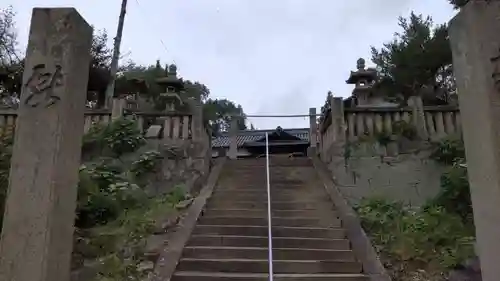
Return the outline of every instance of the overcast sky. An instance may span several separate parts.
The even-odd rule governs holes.
[[[398,16],[408,16],[412,10],[432,17],[436,23],[448,22],[455,13],[447,0],[219,0],[129,0],[121,52],[139,64],[154,64],[158,58],[163,64],[173,62],[178,65],[180,75],[187,79],[200,81],[210,87],[212,97],[227,98],[242,105],[247,114],[307,114],[310,107],[320,108],[323,104],[328,90],[332,90],[335,95],[347,97],[351,94],[352,86],[344,84],[350,71],[355,69],[357,58],[364,57],[370,65],[370,46],[381,46],[383,42],[390,40],[398,29]],[[115,35],[121,0],[0,0],[0,7],[12,5],[17,13],[16,21],[19,32],[20,49],[25,49],[31,12],[32,7],[75,7],[94,28],[108,30],[111,39]],[[307,118],[249,118],[257,128],[274,128],[279,125],[286,128],[297,127],[309,127]]]

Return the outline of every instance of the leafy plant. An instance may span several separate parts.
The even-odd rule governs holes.
[[[383,146],[386,146],[393,141],[391,135],[387,132],[383,131],[381,132],[377,132],[375,135],[375,137],[378,143]]]
[[[460,164],[463,164],[463,160],[454,163],[441,177],[441,188],[439,194],[428,204],[442,207],[451,213],[457,214],[465,221],[472,221],[472,204],[470,194],[470,189],[467,172],[467,168]]]
[[[460,217],[439,206],[430,206],[416,210],[405,207],[400,203],[377,198],[363,199],[356,208],[361,220],[362,225],[371,238],[377,250],[385,261],[394,278],[398,280],[404,280],[395,278],[410,274],[412,270],[423,269],[437,269],[442,271],[454,267],[473,255],[473,242],[474,236],[473,227],[463,223]]]
[[[117,218],[125,209],[135,207],[141,202],[145,200],[145,193],[135,184],[131,183],[123,176],[121,168],[112,164],[111,160],[106,158],[88,166],[82,166],[80,170],[80,179],[78,187],[78,204],[76,226],[86,228],[106,223]]]
[[[146,152],[139,157],[139,159],[133,162],[130,170],[136,178],[140,178],[144,175],[146,174],[154,171],[160,159],[162,159],[160,152],[156,151],[148,151],[150,152]]]
[[[102,152],[109,152],[112,156],[119,157],[126,153],[133,152],[146,143],[141,131],[138,128],[136,121],[128,118],[120,118],[106,125],[100,124],[94,125],[84,137],[83,142],[83,149],[89,149],[98,150]]]
[[[451,165],[458,160],[465,159],[465,149],[464,145],[463,140],[460,136],[448,136],[439,142],[434,144],[434,148],[431,155],[431,158],[437,161],[442,164]]]
[[[401,121],[397,121],[392,124],[392,130],[395,135],[398,135],[406,138],[410,140],[414,140],[417,136],[417,132],[414,126],[403,120],[399,120]]]
[[[2,226],[5,201],[7,193],[9,183],[10,163],[11,158],[12,154],[13,132],[13,128],[8,128],[1,132],[0,143],[0,213],[0,231]]]

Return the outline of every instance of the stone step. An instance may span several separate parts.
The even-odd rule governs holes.
[[[235,216],[242,217],[262,217],[266,218],[268,214],[267,209],[255,209],[231,208],[223,209],[212,208],[204,210],[204,215],[207,215],[221,217],[231,217]],[[316,218],[320,217],[323,213],[317,210],[271,210],[273,217],[293,217]],[[338,217],[337,211],[331,211],[329,214],[332,219]]]
[[[327,221],[322,221],[318,219],[305,218],[299,217],[273,217],[272,220],[272,225],[275,226],[303,227],[318,227],[316,226],[325,227],[341,227],[341,221],[336,218],[331,219]],[[268,221],[267,217],[225,217],[209,216],[205,215],[199,219],[199,223],[205,225],[245,225],[266,226],[268,225]]]
[[[269,272],[269,263],[267,259],[254,260],[248,259],[205,259],[183,258],[177,266],[177,270],[184,271],[222,272],[229,273],[247,272],[258,273],[265,273]],[[311,260],[297,260],[291,261],[273,260],[273,272],[278,274],[283,273],[308,274],[323,273],[361,273],[362,269],[362,265],[358,262],[348,261],[333,261]]]
[[[346,237],[346,233],[345,229],[339,228],[334,228],[290,227],[273,227],[272,232],[272,237],[295,237],[300,238],[304,237],[309,238],[336,239],[342,239]],[[212,235],[231,235],[254,236],[268,236],[268,231],[267,226],[252,226],[230,225],[203,225],[199,224],[193,229],[193,234]]]
[[[267,187],[267,180],[266,178],[262,178],[258,175],[246,176],[241,176],[235,175],[232,177],[238,177],[238,180],[245,179],[246,181],[239,182],[236,186],[237,187],[245,187],[243,186],[252,187]],[[300,186],[307,187],[307,184],[301,181],[293,181],[287,180],[284,178],[274,178],[270,180],[270,183],[271,187],[278,186],[276,187],[289,186]]]
[[[306,189],[302,192],[295,191],[279,190],[271,189],[271,198],[297,198],[297,196],[308,196],[308,198],[320,198],[318,199],[328,198],[326,193],[322,190],[316,189]],[[267,190],[255,190],[243,191],[235,189],[236,190],[227,190],[223,192],[218,192],[221,191],[216,189],[213,196],[226,197],[231,198],[237,196],[243,198],[253,198],[258,199],[263,198],[267,198]]]
[[[293,185],[284,185],[280,186],[272,185],[270,187],[271,194],[283,194],[292,195],[301,190],[302,190],[316,194],[327,194],[323,189],[309,186],[299,185],[295,185],[300,188],[290,189],[286,190],[286,187],[295,186]],[[267,186],[265,183],[264,186],[254,186],[257,188],[251,189],[253,188],[248,188],[248,186],[252,187],[252,185],[248,185],[246,188],[242,188],[247,185],[234,186],[226,185],[215,188],[215,192],[223,190],[228,193],[236,193],[241,192],[239,193],[244,194],[251,193],[248,195],[263,194],[261,193],[267,194]]]
[[[327,203],[333,205],[326,196],[322,195],[307,194],[306,192],[301,192],[297,195],[283,195],[278,193],[274,194],[271,194],[271,202],[291,202],[300,200],[310,202],[318,202]],[[232,201],[255,202],[267,202],[267,194],[250,195],[244,194],[239,194],[233,193],[228,194],[226,193],[214,193],[208,201],[220,201],[225,202]]]
[[[301,201],[280,201],[278,202],[272,202],[272,208],[275,210],[319,210],[326,211],[333,210],[333,205],[329,203],[325,202]],[[207,208],[226,209],[224,208],[235,209],[267,209],[267,202],[238,201],[229,201],[209,200],[207,204]]]
[[[267,247],[225,247],[203,246],[186,246],[182,253],[182,258],[215,259],[267,259],[269,253]],[[296,249],[276,248],[273,247],[273,258],[277,260],[319,260],[342,261],[355,261],[354,253],[350,250],[337,250],[294,248]]]
[[[241,247],[268,247],[268,236],[244,236],[222,235],[192,235],[187,244],[191,246],[218,246]],[[307,238],[287,238],[273,237],[273,247],[280,248],[299,248],[322,249],[350,250],[350,242],[346,239],[329,239]]]
[[[269,273],[224,273],[202,272],[198,272],[178,271],[172,277],[171,281],[269,281]],[[275,281],[369,281],[368,277],[362,274],[273,274]]]

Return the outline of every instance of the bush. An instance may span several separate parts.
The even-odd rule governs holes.
[[[112,156],[119,157],[126,153],[133,152],[146,143],[141,131],[138,128],[136,121],[126,118],[120,118],[106,125],[98,124],[92,127],[84,137],[83,142],[83,151],[88,150],[97,151],[101,154],[111,154]]]
[[[0,213],[0,231],[1,233],[1,228],[3,224],[3,216],[5,204],[5,199],[7,194],[9,182],[10,164],[12,154],[13,132],[12,128],[1,132],[3,134],[0,138]]]
[[[414,210],[405,207],[400,203],[391,202],[381,199],[365,199],[356,207],[364,229],[368,232],[377,250],[389,265],[388,269],[392,271],[393,275],[408,274],[413,270],[422,269],[433,269],[443,270],[454,267],[473,255],[473,228],[463,223],[460,217],[447,211],[441,207],[435,206]]]
[[[465,149],[462,137],[454,136],[450,136],[446,138],[435,144],[431,156],[431,158],[443,164],[447,165],[451,165],[455,162],[465,158]]]
[[[148,151],[150,152],[146,152],[139,157],[139,159],[133,162],[130,171],[134,176],[134,177],[139,179],[148,173],[154,172],[155,169],[160,159],[162,159],[162,158],[161,154],[157,151]]]
[[[120,167],[113,165],[111,160],[106,158],[88,166],[82,166],[80,170],[80,179],[78,189],[78,202],[76,226],[83,228],[93,227],[93,226],[106,223],[117,218],[123,210],[137,207],[146,197],[145,193],[135,184],[129,182],[124,176],[123,171]]]
[[[465,150],[463,140],[455,135],[444,139],[436,144],[431,157],[440,163],[451,166],[449,168],[441,177],[441,189],[438,195],[434,199],[429,202],[429,206],[441,206],[449,212],[459,215],[465,222],[472,222],[472,205],[470,195],[470,190],[467,172],[467,168],[465,166]]]
[[[446,211],[459,215],[465,222],[472,222],[472,204],[470,194],[470,188],[467,173],[467,168],[462,165],[462,161],[458,161],[451,166],[441,177],[441,188],[439,193],[434,199],[430,201],[429,205],[440,206],[447,210]]]
[[[402,136],[410,140],[414,140],[417,136],[417,132],[414,126],[403,120],[399,120],[401,121],[397,121],[392,124],[392,129],[393,133],[397,135]]]

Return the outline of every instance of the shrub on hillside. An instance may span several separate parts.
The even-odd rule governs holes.
[[[146,143],[141,131],[138,128],[136,121],[128,118],[120,118],[108,124],[95,124],[84,137],[83,142],[83,151],[91,151],[99,155],[108,154],[115,157],[119,157],[126,153],[134,152],[143,145]]]
[[[117,218],[123,210],[134,208],[144,201],[146,196],[144,191],[135,184],[129,182],[125,176],[123,169],[113,163],[111,159],[104,158],[87,166],[82,166],[80,170],[80,179],[78,189],[78,202],[76,226],[85,228],[106,223]]]
[[[459,161],[461,159],[465,159],[465,149],[462,137],[456,136],[449,136],[434,144],[434,147],[432,152],[431,157],[438,162],[447,165],[452,165],[455,161]]]
[[[383,257],[387,267],[392,273],[393,277],[399,277],[417,269],[432,270],[443,270],[454,267],[473,255],[473,228],[463,223],[460,217],[447,211],[442,207],[436,206],[413,210],[405,207],[400,203],[392,202],[382,199],[364,199],[356,208],[364,228],[371,238],[377,250]]]
[[[132,164],[130,171],[136,179],[141,179],[144,175],[149,173],[154,172],[160,160],[163,158],[161,154],[157,151],[148,151],[139,156],[139,158],[135,161]]]
[[[9,183],[10,163],[11,158],[12,154],[13,130],[12,129],[8,129],[1,132],[3,134],[0,138],[0,213],[0,231],[3,224],[3,216],[5,200],[7,193]]]
[[[448,170],[441,177],[441,189],[437,196],[429,202],[428,206],[440,206],[444,208],[449,212],[459,215],[464,221],[472,222],[472,204],[470,194],[470,188],[467,173],[467,168],[462,165],[463,161],[458,161],[448,168]]]
[[[429,202],[428,206],[440,206],[444,208],[449,212],[459,215],[465,221],[472,222],[472,205],[470,195],[470,190],[467,172],[465,165],[465,150],[463,140],[456,136],[451,136],[442,140],[436,144],[432,154],[432,158],[441,163],[449,166],[448,170],[441,176],[441,188],[439,193],[434,199]]]

